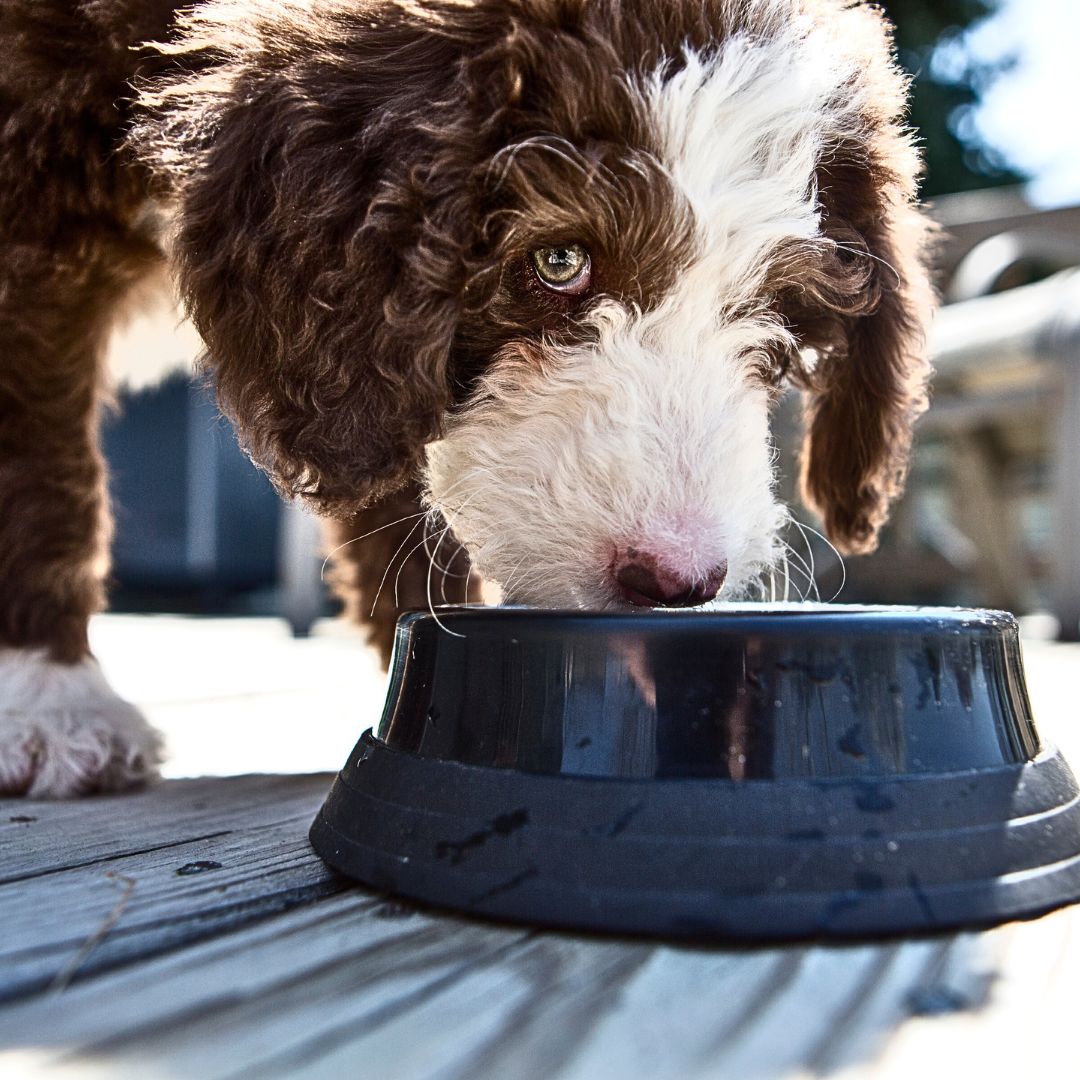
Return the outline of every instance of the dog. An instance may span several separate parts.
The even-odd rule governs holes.
[[[144,719],[107,686],[87,648],[87,619],[104,606],[109,528],[104,470],[95,430],[105,393],[104,352],[111,328],[146,282],[167,268],[206,347],[205,365],[246,450],[282,492],[336,521],[336,585],[369,624],[373,642],[387,655],[397,606],[380,579],[424,513],[439,513],[465,600],[489,579],[515,604],[611,609],[690,606],[744,595],[774,561],[787,512],[777,499],[768,413],[786,382],[805,393],[801,494],[841,552],[869,552],[904,481],[914,420],[926,406],[927,223],[916,202],[920,157],[904,124],[906,88],[882,13],[860,0],[213,0],[7,0],[0,15],[0,528],[0,792],[45,797],[125,788],[154,775],[160,747]],[[426,560],[399,582],[401,605],[426,605]]]

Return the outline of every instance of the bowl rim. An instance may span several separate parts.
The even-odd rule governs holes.
[[[629,624],[662,626],[666,623],[679,622],[720,625],[726,622],[736,624],[780,620],[794,624],[819,620],[841,623],[847,619],[858,620],[863,626],[868,618],[875,622],[916,621],[925,623],[928,629],[952,623],[966,629],[981,625],[1002,629],[1018,626],[1016,615],[1002,609],[903,605],[840,604],[807,602],[746,603],[732,602],[701,608],[612,609],[545,608],[520,605],[442,605],[404,610],[399,617],[399,625],[428,620],[476,621],[486,619],[512,623],[602,623],[619,624],[622,631]]]

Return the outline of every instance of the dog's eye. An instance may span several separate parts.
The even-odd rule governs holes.
[[[541,248],[531,252],[529,258],[535,274],[543,285],[550,289],[563,294],[578,295],[588,289],[591,281],[591,262],[589,254],[582,246],[575,244],[570,246]]]

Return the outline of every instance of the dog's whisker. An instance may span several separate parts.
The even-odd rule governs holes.
[[[434,554],[429,562],[426,583],[428,609],[438,627],[451,636],[462,638],[466,635],[451,630],[442,622],[434,609],[431,591],[431,583],[432,571],[439,547],[445,537],[451,531],[448,524],[443,530],[435,549]]]
[[[387,564],[372,602],[371,611],[371,617],[373,617],[376,606],[391,569],[396,559],[422,522],[426,517],[426,513],[424,518],[415,522],[391,557]],[[395,584],[395,600],[396,598],[396,582]]]
[[[394,583],[394,597],[396,606],[400,606],[399,593],[400,577],[409,559],[417,551],[422,547],[426,548],[429,537],[427,531],[427,525],[426,523],[436,521],[441,514],[445,518],[443,512],[433,507],[427,513],[425,519],[425,526],[421,540],[408,551],[401,560],[399,566]],[[459,511],[468,505],[469,501],[478,494],[480,489],[472,493],[461,505],[458,509]],[[452,529],[452,524],[447,523],[443,531],[443,535]],[[394,559],[392,558],[384,575],[384,580],[392,566]],[[396,558],[401,549],[399,548],[394,557]],[[410,535],[415,531],[416,526],[412,529]],[[436,545],[436,553],[438,549],[438,545]],[[410,538],[406,537],[406,542]]]
[[[436,562],[435,554],[429,547],[429,541],[433,538],[429,528],[435,526],[433,519],[436,515],[431,514],[424,524],[423,531],[423,548],[424,554],[428,561],[428,585],[429,605],[430,607],[430,581],[431,571]],[[440,536],[440,542],[449,530],[449,526],[445,524]],[[441,593],[443,604],[447,602],[444,586]],[[445,583],[445,572],[442,579],[443,586]]]
[[[444,604],[450,604],[467,608],[472,606],[469,600],[469,586],[474,572],[470,564],[466,563],[467,569],[464,573],[451,575],[459,584],[461,591],[461,598],[457,600],[452,598],[457,592],[451,588],[451,599],[447,596],[447,574],[443,574],[440,581],[440,591]],[[463,549],[463,545],[459,546],[459,551]]]
[[[809,562],[809,566],[812,576],[816,575],[816,571],[815,558],[812,545],[807,537],[805,528],[802,523],[791,514],[788,518],[794,526],[799,529],[807,549],[807,555]]]
[[[325,582],[325,573],[330,560],[341,551],[354,544],[397,525],[403,524],[407,521],[426,516],[427,511],[422,511],[417,513],[406,515],[369,531],[359,536],[351,538],[333,548],[326,556],[321,564],[320,575],[320,580]]]
[[[414,513],[404,515],[355,537],[350,538],[329,551],[323,560],[320,569],[320,580],[325,582],[325,574],[331,559],[341,551],[354,544],[360,542],[386,530],[415,519],[427,517],[431,512],[428,508]],[[449,487],[446,494],[456,489],[465,478],[463,478]]]
[[[798,577],[791,577],[791,584],[800,602],[806,602],[809,598],[813,587],[813,583],[801,558],[794,550],[788,547],[788,556],[787,563],[789,576],[794,573]]]
[[[447,577],[461,578],[466,575],[454,572],[449,567],[438,564],[433,553],[427,546],[427,542],[434,538],[435,533],[427,533],[425,524],[425,553],[431,561],[435,561],[435,569],[441,571],[444,582]],[[465,545],[455,538],[455,542],[459,545],[457,551],[450,555],[447,561],[451,563],[461,551],[465,549]],[[448,530],[453,527],[447,525]]]
[[[399,590],[400,586],[400,578],[410,558],[424,546],[426,542],[426,536],[411,547],[405,555],[400,560],[397,572],[394,581],[394,596],[395,606],[400,606]]]
[[[801,560],[796,552],[792,550],[791,545],[785,543],[783,547],[784,579],[784,604],[791,603],[793,591],[800,603],[805,602],[810,590],[802,589],[797,578],[793,577],[794,573],[808,582],[806,567],[799,565]]]
[[[471,575],[471,566],[463,573],[458,573],[451,570],[450,565],[442,566],[437,559],[438,548],[448,533],[457,545],[457,549],[449,555],[446,561],[451,565],[461,552],[466,551],[465,545],[453,535],[451,526],[447,525],[434,551],[428,548],[427,541],[431,539],[431,534],[426,534],[424,549],[432,567],[441,572],[439,588],[443,604],[451,603],[446,594],[447,577],[465,581],[465,594],[467,599],[468,591],[468,580]]]
[[[818,602],[822,601],[820,591],[816,578],[816,563],[813,548],[801,524],[792,517],[791,522],[799,529],[807,551],[807,559],[803,558],[801,554],[797,554],[793,547],[788,546],[792,553],[798,558],[808,577],[809,584],[812,589]]]
[[[816,591],[816,583],[813,577],[812,571],[800,554],[789,545],[785,543],[786,557],[794,561],[794,568],[805,580],[807,584],[807,590],[802,599],[807,599],[811,590]],[[819,593],[817,598],[820,599]]]
[[[792,515],[792,520],[822,540],[833,553],[838,561],[842,575],[840,584],[834,593],[827,602],[831,603],[839,596],[846,584],[847,577],[846,564],[844,558],[831,541],[823,534],[811,526],[797,521]]]
[[[437,511],[432,508],[428,508],[416,514],[408,515],[389,524],[401,524],[408,520],[417,519],[389,559],[372,602],[369,617],[373,617],[378,601],[394,563],[415,532],[418,526],[428,521]],[[397,603],[397,588],[401,573],[410,555],[416,550],[414,546],[402,561],[395,579],[395,603]],[[456,488],[464,481],[464,477],[448,487],[448,493]],[[373,533],[389,527],[388,525],[372,531]],[[354,539],[355,540],[363,539],[370,533]],[[425,526],[425,537],[426,535],[426,524]]]
[[[526,561],[527,556],[522,556],[517,562],[507,577],[505,582],[501,583],[500,588],[502,589],[504,601],[516,586],[521,576],[521,572]]]
[[[794,552],[789,552],[789,572],[794,575],[792,579],[792,586],[795,591],[800,602],[805,602],[809,600],[814,589],[814,583],[808,576],[805,569],[799,564],[799,560]]]
[[[467,603],[469,582],[473,573],[467,550],[464,545],[454,537],[454,539],[458,546],[456,551],[447,561],[452,564],[463,552],[465,556],[465,571],[461,573],[452,571],[447,567],[442,569],[440,588],[444,601],[446,601],[446,589],[448,577],[464,583],[464,596]]]

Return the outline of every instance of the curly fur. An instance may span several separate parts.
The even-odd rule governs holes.
[[[869,551],[904,480],[913,420],[925,406],[926,225],[914,203],[919,164],[903,122],[906,83],[893,63],[888,28],[876,7],[853,0],[206,0],[184,8],[171,0],[9,0],[0,7],[0,106],[7,118],[0,137],[0,500],[16,509],[0,519],[0,643],[74,664],[86,656],[86,618],[102,604],[108,520],[95,430],[108,328],[134,290],[167,261],[207,349],[205,364],[245,447],[284,493],[348,522],[343,535],[358,537],[427,499],[464,540],[478,568],[530,603],[610,605],[612,552],[643,543],[678,574],[694,580],[727,563],[730,593],[770,561],[784,512],[775,501],[767,410],[785,376],[806,392],[802,492],[842,551]],[[592,292],[574,298],[545,291],[528,267],[531,248],[580,242],[593,256]],[[383,573],[387,546],[363,540],[340,549],[336,577],[357,611]],[[374,639],[387,649],[395,604],[376,604]],[[426,603],[426,576],[406,570],[403,600]]]

